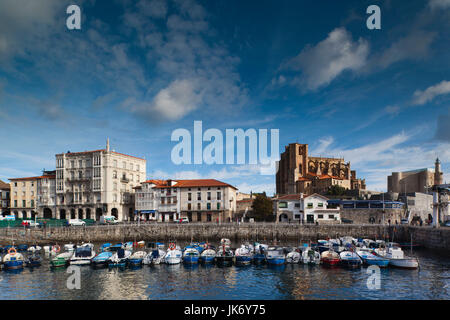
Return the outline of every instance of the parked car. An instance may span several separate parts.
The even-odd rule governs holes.
[[[189,223],[189,219],[187,217],[183,217],[179,219],[178,218],[177,223]]]
[[[353,224],[353,220],[348,219],[344,218],[341,218],[341,222],[345,224]]]
[[[69,219],[68,221],[68,225],[71,226],[85,226],[86,222],[80,219]]]
[[[100,216],[100,220],[99,223],[102,224],[117,224],[120,222],[114,217],[116,216]]]
[[[409,223],[408,219],[404,218],[402,219],[401,220],[401,224],[409,224]]]
[[[33,220],[23,220],[22,223],[23,226],[35,227],[39,227],[41,226],[40,223],[36,222]]]

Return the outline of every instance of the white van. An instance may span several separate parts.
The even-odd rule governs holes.
[[[80,219],[69,219],[68,221],[68,225],[71,226],[85,226],[86,222]]]
[[[100,220],[99,223],[102,224],[117,224],[120,222],[114,217],[116,216],[100,216]]]

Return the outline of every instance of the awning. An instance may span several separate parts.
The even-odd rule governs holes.
[[[135,210],[135,214],[145,214],[150,213],[148,214],[152,213],[156,213],[156,210]]]

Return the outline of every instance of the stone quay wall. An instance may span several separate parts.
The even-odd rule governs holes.
[[[12,243],[44,244],[65,243],[73,242],[77,243],[86,242],[118,242],[139,240],[152,241],[163,241],[167,242],[177,240],[192,241],[204,241],[217,242],[222,238],[228,238],[234,241],[265,241],[270,242],[274,240],[281,241],[315,241],[319,239],[333,238],[345,236],[351,236],[356,238],[389,239],[398,242],[410,242],[412,237],[413,243],[422,245],[427,248],[450,250],[450,228],[443,227],[436,229],[429,227],[417,227],[398,225],[389,226],[372,224],[364,225],[343,224],[337,225],[306,225],[279,223],[270,223],[216,224],[207,223],[177,224],[151,224],[130,224],[111,226],[67,227],[58,227],[45,229],[0,228],[0,244],[4,245]]]

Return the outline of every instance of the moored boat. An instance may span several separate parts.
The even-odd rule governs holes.
[[[122,268],[126,267],[127,262],[128,258],[132,255],[131,251],[123,249],[124,248],[118,248],[109,259],[108,262],[108,266],[111,267],[118,267]]]
[[[219,247],[219,248],[216,254],[216,261],[217,265],[222,266],[231,266],[233,262],[234,257],[234,253],[233,252],[229,246],[225,244],[224,244]]]
[[[131,267],[139,266],[142,265],[143,261],[143,260],[147,255],[148,254],[144,251],[136,251],[138,252],[134,252],[128,259],[128,265]]]
[[[51,267],[57,268],[60,267],[64,267],[68,265],[70,259],[73,255],[73,251],[69,251],[62,253],[51,259],[50,262]]]
[[[113,253],[114,252],[109,251],[103,251],[96,255],[91,261],[91,266],[93,266],[95,268],[99,268],[108,266],[109,260],[112,257]]]
[[[339,254],[331,250],[329,250],[321,253],[321,263],[327,266],[334,266],[338,265],[340,261],[340,257]]]
[[[93,245],[89,243],[85,243],[80,246],[77,247],[73,255],[70,259],[69,261],[70,265],[88,265],[92,262],[91,261],[95,256],[96,255],[94,250],[93,249]]]
[[[376,265],[380,267],[387,267],[389,263],[389,259],[378,256],[372,252],[371,251],[363,250],[358,250],[357,253],[362,260],[365,265]]]
[[[216,255],[216,251],[210,246],[208,246],[201,254],[199,260],[200,262],[205,264],[212,263],[214,262]]]
[[[41,266],[42,258],[36,253],[32,253],[34,254],[29,255],[25,261],[25,265],[30,268],[37,267]]]
[[[24,258],[22,254],[18,252],[16,248],[14,247],[10,247],[7,254],[3,257],[3,263],[5,270],[23,269],[24,265]]]
[[[236,249],[235,252],[235,261],[237,265],[247,265],[251,263],[253,257],[252,250],[249,246],[245,245],[240,246],[242,247]]]
[[[198,263],[200,255],[199,251],[195,248],[191,247],[187,247],[183,252],[183,263],[190,264],[194,264]]]
[[[286,255],[286,263],[291,264],[297,264],[299,263],[301,259],[301,255],[300,252],[297,251],[297,249],[289,249],[287,254]]]
[[[284,253],[283,248],[271,247],[269,247],[266,253],[266,260],[268,264],[275,265],[281,265],[285,263],[286,261],[286,257]]]
[[[339,254],[340,258],[340,265],[345,267],[354,268],[360,267],[362,265],[362,261],[360,257],[359,257],[357,253],[350,251],[344,251]]]
[[[181,263],[182,259],[182,251],[181,251],[179,246],[178,246],[174,243],[170,243],[167,251],[164,258],[164,261],[166,264],[173,265]]]
[[[389,260],[389,265],[394,267],[410,269],[415,269],[419,267],[419,260],[415,257],[411,257],[405,256],[403,251],[397,244],[391,243],[389,247],[385,248],[375,249],[375,253],[380,256]]]
[[[317,251],[313,250],[310,246],[306,245],[302,248],[301,262],[304,264],[315,265],[320,264],[320,253]]]

